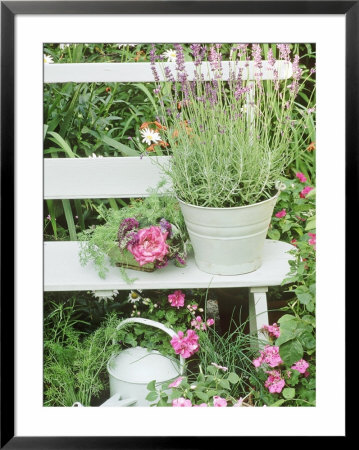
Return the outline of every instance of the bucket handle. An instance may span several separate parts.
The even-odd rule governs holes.
[[[172,338],[178,334],[173,330],[158,322],[149,319],[141,318],[128,318],[119,323],[117,327],[116,326],[116,330],[118,330],[124,326],[129,323],[140,323],[146,325],[147,325],[160,329],[165,332]],[[184,358],[180,355],[180,375],[182,375],[184,371],[184,368],[185,362]]]

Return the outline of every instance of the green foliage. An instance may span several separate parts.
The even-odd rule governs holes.
[[[172,406],[172,401],[179,398],[190,400],[192,406],[196,405],[200,405],[204,403],[208,406],[214,406],[214,397],[217,396],[226,401],[226,406],[234,406],[240,399],[241,405],[244,398],[239,399],[234,393],[241,389],[237,386],[240,385],[241,377],[234,372],[225,371],[210,364],[204,371],[199,365],[199,372],[195,378],[183,377],[179,386],[169,389],[172,380],[159,387],[153,381],[146,386],[149,391],[146,399],[151,402],[157,402],[150,406]]]
[[[44,361],[44,406],[72,406],[74,402],[79,402],[85,406],[90,406],[95,399],[99,397],[102,391],[107,387],[108,379],[106,372],[106,364],[114,349],[113,339],[116,335],[115,328],[118,322],[116,315],[112,314],[107,319],[104,324],[86,337],[82,337],[80,332],[74,326],[80,322],[73,319],[74,303],[69,306],[60,306],[54,305],[54,310],[45,318]]]

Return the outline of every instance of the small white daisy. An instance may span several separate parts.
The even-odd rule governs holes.
[[[71,45],[69,44],[59,44],[60,49],[63,50]]]
[[[125,46],[132,47],[134,47],[138,44],[118,44],[118,48],[120,49]]]
[[[161,55],[165,58],[167,58],[167,62],[176,62],[176,51],[172,49],[170,49],[166,51]]]
[[[44,62],[45,64],[49,64],[54,63],[53,58],[52,56],[44,54],[43,56],[44,58]]]
[[[144,128],[146,129],[140,131],[141,134],[143,138],[142,142],[146,142],[149,145],[151,145],[152,141],[154,143],[156,143],[161,140],[160,134],[148,128]]]
[[[99,301],[103,300],[105,301],[109,300],[113,300],[118,294],[118,290],[98,290],[96,291],[92,291],[92,295],[98,299]]]
[[[128,301],[131,303],[137,303],[142,298],[139,294],[138,292],[134,291],[131,290],[128,296]]]

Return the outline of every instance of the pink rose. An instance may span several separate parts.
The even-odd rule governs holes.
[[[169,250],[169,248],[166,242],[168,232],[163,233],[160,227],[152,226],[149,228],[144,228],[139,230],[137,234],[138,239],[137,242],[128,244],[127,248],[133,255],[140,266],[157,261],[163,261]]]
[[[181,290],[177,290],[172,294],[168,295],[168,300],[171,305],[171,306],[179,308],[184,306],[185,295]]]
[[[190,400],[188,399],[182,398],[184,397],[180,397],[178,398],[173,400],[172,405],[174,407],[191,407],[192,405]]]
[[[226,407],[227,405],[227,401],[223,398],[219,396],[214,396],[213,399],[213,406],[216,407]]]

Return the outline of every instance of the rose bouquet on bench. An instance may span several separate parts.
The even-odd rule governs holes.
[[[80,239],[85,241],[81,246],[79,257],[81,264],[86,265],[92,260],[101,278],[105,278],[109,263],[120,267],[149,272],[166,267],[171,260],[178,266],[185,266],[190,243],[179,205],[176,199],[172,197],[159,196],[153,193],[148,198],[131,200],[128,205],[117,210],[101,208],[99,212],[105,223],[89,229],[82,233]],[[122,269],[125,280],[127,278],[125,273]]]

